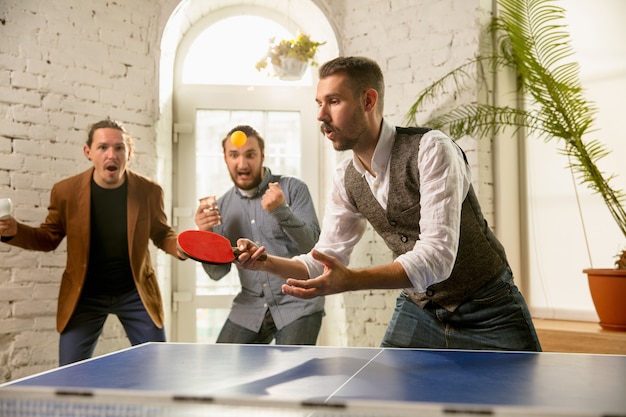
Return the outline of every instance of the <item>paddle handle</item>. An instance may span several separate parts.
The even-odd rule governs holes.
[[[232,249],[236,259],[238,256],[242,253],[237,247],[233,247]],[[257,259],[259,260],[264,261],[267,259],[267,255],[268,254],[264,253]]]

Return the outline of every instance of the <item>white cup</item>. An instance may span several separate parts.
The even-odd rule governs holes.
[[[13,207],[12,202],[10,198],[1,198],[0,201],[0,220],[4,220],[12,216],[13,211]]]

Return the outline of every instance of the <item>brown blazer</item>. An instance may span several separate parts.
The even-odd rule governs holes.
[[[48,251],[56,249],[66,235],[67,237],[67,259],[61,282],[58,300],[57,317],[57,330],[61,333],[66,326],[76,306],[84,284],[89,260],[91,181],[93,174],[93,168],[84,172],[56,183],[51,191],[47,218],[39,227],[32,227],[18,223],[18,233],[10,239],[2,239],[5,243],[26,249]],[[164,321],[164,313],[160,290],[149,252],[149,239],[157,247],[172,255],[177,257],[176,232],[168,225],[164,209],[162,188],[152,180],[127,170],[128,193],[127,206],[127,225],[129,256],[134,280],[143,304],[156,326],[162,328]]]

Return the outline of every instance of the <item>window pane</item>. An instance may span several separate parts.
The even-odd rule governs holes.
[[[282,39],[289,39],[295,36],[274,21],[256,16],[235,16],[217,22],[210,26],[195,39],[185,58],[182,74],[182,82],[186,84],[241,85],[311,85],[310,66],[300,81],[283,81],[275,77],[269,76],[267,71],[256,71],[255,65],[267,52],[271,38]],[[226,43],[224,34],[228,34]]]

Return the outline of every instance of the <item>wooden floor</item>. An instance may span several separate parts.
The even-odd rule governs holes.
[[[544,352],[553,352],[586,353],[617,354],[626,355],[626,331],[615,331],[603,329],[598,323],[588,322],[556,320],[540,319],[533,319]]]

